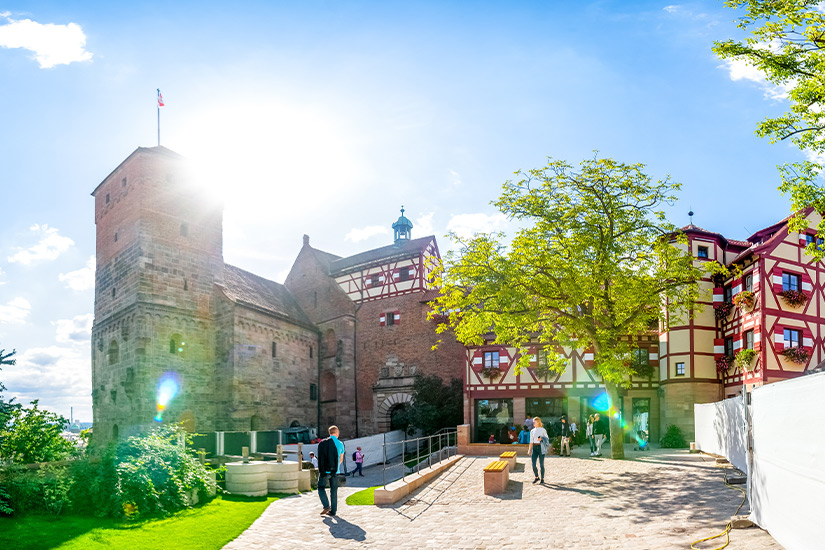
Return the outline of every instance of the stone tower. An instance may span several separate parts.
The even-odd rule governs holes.
[[[215,425],[215,311],[214,284],[220,283],[224,268],[222,253],[222,211],[219,205],[206,201],[187,176],[182,157],[163,147],[138,148],[94,189],[97,263],[95,295],[95,316],[92,334],[92,373],[95,437],[101,442],[148,428],[157,421],[183,421],[189,429],[212,430]]]

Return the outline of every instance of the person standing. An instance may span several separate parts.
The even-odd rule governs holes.
[[[518,443],[523,444],[529,444],[530,440],[530,432],[525,424],[520,432],[518,439]]]
[[[559,452],[560,456],[565,456],[570,456],[570,440],[571,434],[570,427],[567,423],[566,416],[563,415],[560,420],[560,425],[559,429],[561,438],[561,443]],[[565,447],[567,451],[565,455]]]
[[[588,418],[586,428],[586,436],[590,445],[590,457],[595,456],[595,450],[596,450],[594,437],[593,430],[594,416],[590,415]]]
[[[311,463],[313,468],[318,469],[318,460],[314,452],[310,452],[309,455],[309,459]]]
[[[338,427],[333,425],[328,428],[329,437],[318,444],[318,468],[319,472],[318,491],[323,508],[321,515],[335,516],[337,511],[338,474],[344,457],[344,447],[338,438],[339,432]],[[328,484],[330,489],[329,499],[327,498],[326,489]]]
[[[533,483],[539,482],[544,483],[544,477],[545,473],[544,460],[546,454],[549,447],[549,437],[545,428],[544,428],[540,417],[533,418],[533,428],[530,432],[530,442],[528,448],[528,454],[531,456],[532,466],[535,478]],[[537,465],[539,461],[540,469],[540,477]]]
[[[364,477],[362,470],[364,458],[361,447],[359,446],[354,454],[354,460],[356,468],[352,474],[353,478],[357,473],[362,477]]]
[[[605,427],[605,423],[600,420],[600,416],[598,413],[594,415],[594,419],[593,430],[595,442],[595,454],[592,456],[602,456],[601,451],[602,444],[604,443],[606,431]]]
[[[571,439],[571,446],[573,446],[577,445],[577,437],[578,427],[576,421],[576,419],[572,419],[570,423]]]

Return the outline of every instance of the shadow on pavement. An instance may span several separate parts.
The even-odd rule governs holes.
[[[573,487],[568,487],[552,483],[545,482],[542,486],[552,490],[561,491],[573,492],[585,495],[596,497],[603,497],[603,494],[593,490],[581,489]]]
[[[510,480],[507,485],[507,489],[504,493],[489,495],[494,498],[501,500],[521,500],[523,497],[523,482]]]
[[[338,516],[333,517],[326,517],[323,521],[329,528],[330,534],[337,539],[343,539],[359,541],[364,541],[366,538],[366,532],[358,526],[343,519]]]

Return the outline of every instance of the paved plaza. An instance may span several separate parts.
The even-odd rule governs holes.
[[[353,480],[339,492],[338,518],[319,517],[321,508],[316,491],[278,500],[243,534],[224,548],[231,549],[342,549],[370,547],[380,549],[518,549],[541,548],[600,549],[688,549],[693,541],[719,533],[742,500],[742,493],[723,485],[724,472],[711,458],[683,451],[661,450],[638,452],[627,450],[628,460],[620,461],[589,457],[588,449],[576,448],[572,458],[547,457],[545,485],[535,485],[528,459],[520,456],[506,493],[496,496],[483,495],[482,468],[491,461],[489,457],[468,457],[402,501],[392,506],[349,506],[344,503],[346,496],[365,487],[381,484],[381,467],[368,469],[366,477]],[[782,549],[768,533],[755,527],[732,531],[729,549]],[[704,542],[699,548],[717,548],[725,538]],[[741,513],[747,514],[747,503]]]

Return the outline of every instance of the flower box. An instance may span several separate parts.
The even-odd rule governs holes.
[[[755,294],[751,291],[742,291],[733,297],[733,303],[742,310],[747,310],[751,309],[754,305],[755,301]]]
[[[785,356],[785,358],[794,363],[801,364],[806,364],[810,356],[810,352],[806,349],[800,346],[796,347],[792,347],[784,350],[780,353]]]
[[[715,317],[717,321],[725,320],[728,316],[732,310],[733,306],[732,302],[717,302],[713,305],[714,309]]]
[[[733,367],[734,363],[734,357],[731,355],[725,355],[716,360],[717,373],[724,375]]]
[[[799,307],[805,304],[808,299],[808,295],[801,291],[787,290],[779,293],[779,294],[789,306],[794,308]]]
[[[750,349],[742,349],[736,356],[735,360],[735,364],[745,371],[750,372],[754,370],[753,360],[758,354],[756,350]]]
[[[502,370],[498,367],[483,367],[480,372],[483,377],[489,378],[492,383],[497,379],[502,376]]]

